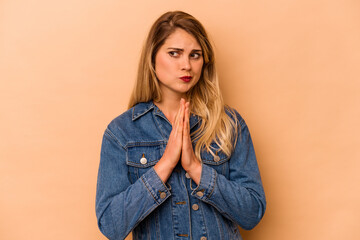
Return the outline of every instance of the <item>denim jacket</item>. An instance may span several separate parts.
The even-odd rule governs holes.
[[[200,240],[217,240],[242,239],[238,229],[238,225],[245,229],[252,229],[260,220],[264,213],[266,205],[265,197],[253,146],[248,128],[241,116],[236,112],[239,129],[238,139],[233,152],[230,158],[220,151],[216,151],[217,145],[212,143],[216,153],[215,157],[206,151],[201,153],[202,171],[199,185],[195,184],[189,177],[180,164],[176,166],[166,183],[162,182],[153,167],[159,160],[163,154],[172,128],[170,123],[158,107],[152,101],[145,103],[139,103],[113,120],[106,129],[103,138],[98,176],[96,199],[96,212],[99,228],[106,237],[113,240],[123,239],[132,231],[134,240],[142,239],[181,240],[189,239]],[[199,125],[200,118],[195,115],[190,115],[190,132],[194,132]]]

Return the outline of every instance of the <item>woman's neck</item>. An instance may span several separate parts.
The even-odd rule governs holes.
[[[185,96],[174,96],[170,97],[163,97],[163,99],[159,102],[154,103],[163,113],[170,122],[172,124],[174,123],[176,116],[180,106],[180,102],[181,98],[184,98],[186,100]]]

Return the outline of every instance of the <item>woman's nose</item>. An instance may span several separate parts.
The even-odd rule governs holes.
[[[190,60],[189,58],[184,56],[182,60],[181,65],[182,70],[190,70],[191,68]]]

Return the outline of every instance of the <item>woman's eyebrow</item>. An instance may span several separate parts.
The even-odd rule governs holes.
[[[178,48],[170,47],[166,49],[170,50],[183,51],[184,51],[184,49]]]
[[[170,50],[174,50],[183,52],[185,50],[181,48],[170,47],[166,49]],[[200,49],[193,49],[192,52],[202,52],[202,50]]]

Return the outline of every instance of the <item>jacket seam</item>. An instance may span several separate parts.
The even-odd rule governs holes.
[[[138,119],[139,118],[144,115],[152,109],[154,108],[153,104],[146,109],[141,112],[139,110],[139,112],[135,117],[135,107],[133,108],[132,115],[132,121],[134,121]]]
[[[153,114],[153,118],[157,124],[155,124],[156,127],[160,133],[164,140],[166,139],[163,133],[161,128],[162,128],[159,122]]]
[[[223,230],[223,226],[222,226],[220,221],[218,217],[218,215],[215,211],[217,210],[214,208],[212,208],[212,212],[214,213],[215,218],[218,225],[218,227],[220,230],[220,235],[223,236],[224,236]]]
[[[160,141],[133,141],[127,142],[127,143],[124,148],[126,149],[130,147],[134,147],[151,146],[156,146],[164,144],[167,144],[167,142],[163,140],[158,140]]]
[[[213,178],[211,179],[213,179],[211,183],[210,182],[210,186],[212,186],[212,188],[210,192],[211,193],[209,193],[207,198],[209,199],[212,195],[214,191],[217,177],[217,173],[218,172],[214,171],[215,173]]]
[[[202,204],[205,204],[201,202],[198,203],[202,203],[198,205],[200,206],[199,207],[201,211],[203,219],[204,219],[204,223],[205,223],[205,216]],[[206,228],[206,234],[208,237],[209,233],[209,232],[207,228],[207,224],[204,224],[205,230]]]
[[[148,187],[143,178],[143,176],[141,176],[141,179],[144,185],[150,194],[153,198],[157,204],[157,205],[161,205],[160,204],[156,198],[154,196],[152,192]]]
[[[111,138],[119,145],[125,150],[127,149],[120,143],[120,142],[112,132],[109,128],[106,128],[105,133],[106,134]]]

